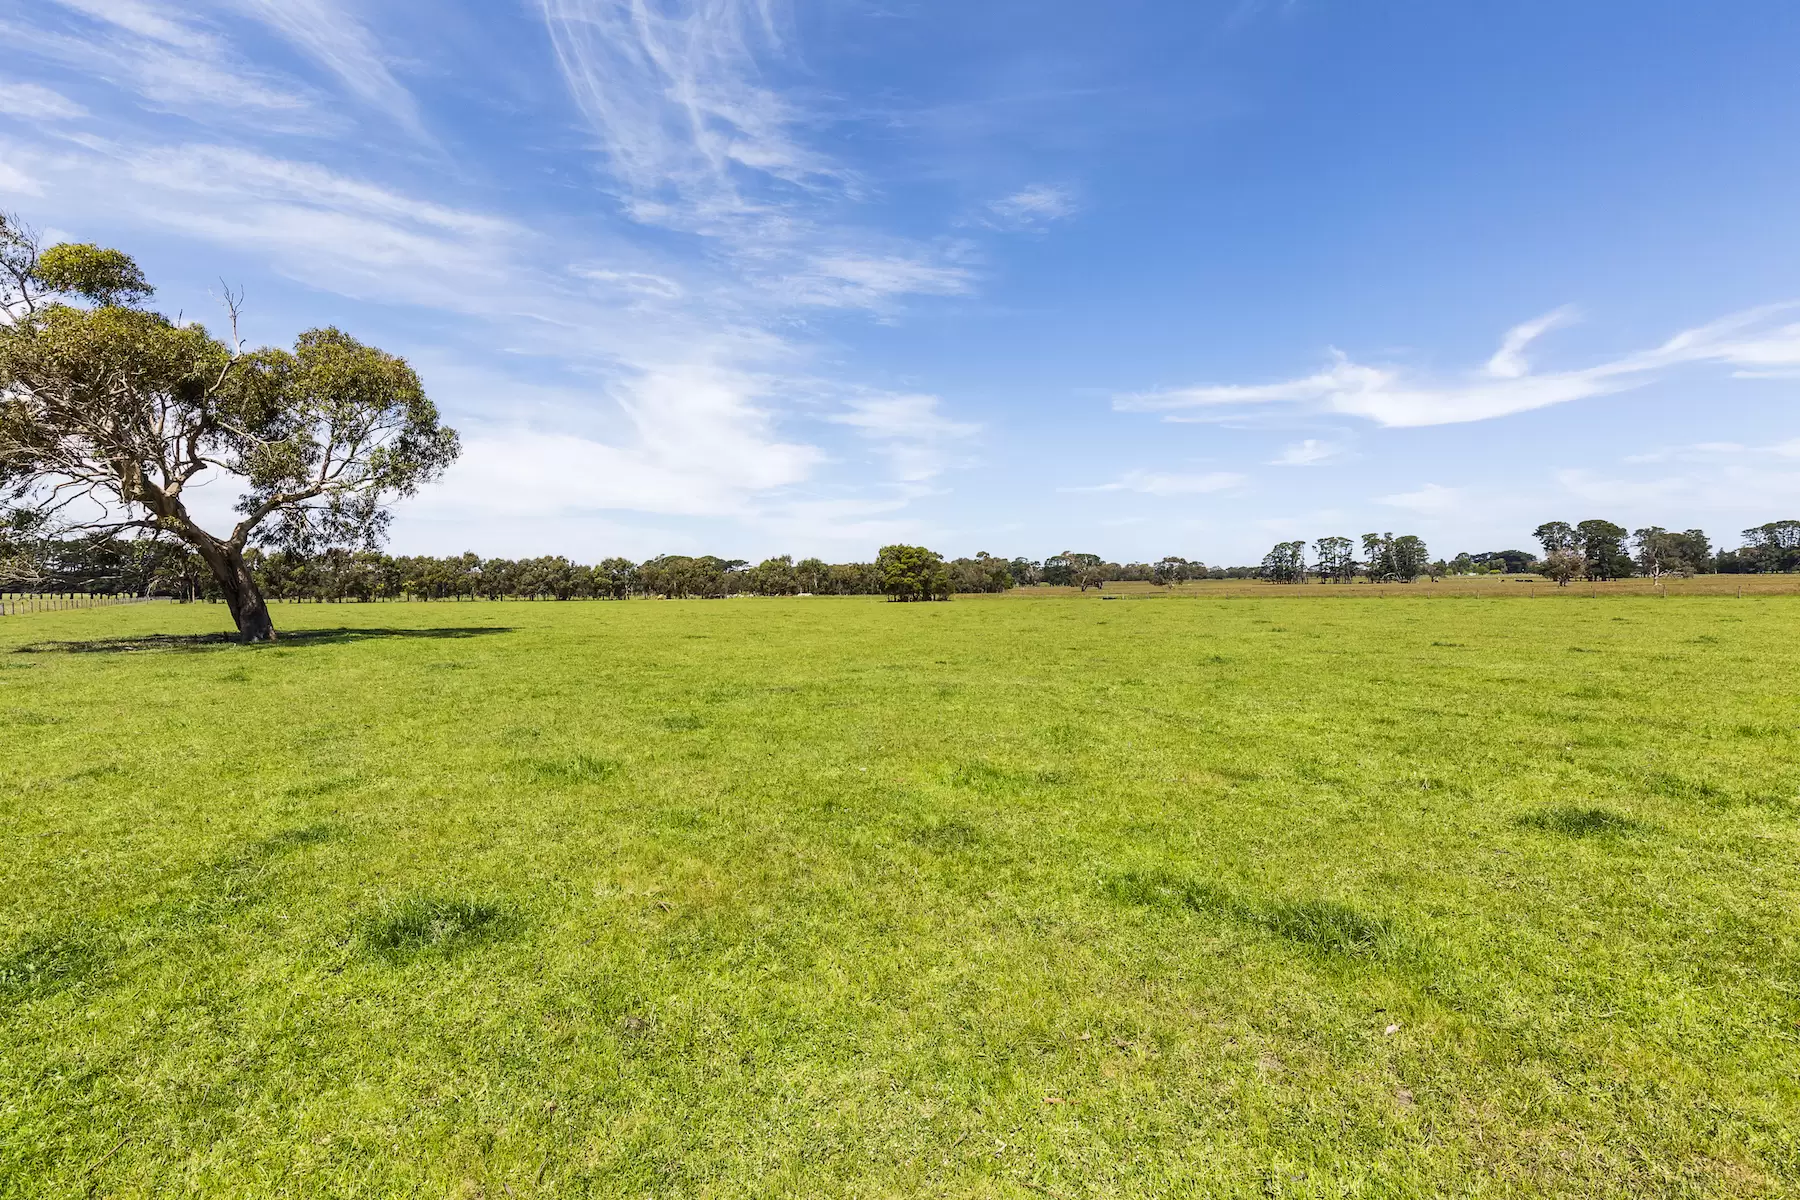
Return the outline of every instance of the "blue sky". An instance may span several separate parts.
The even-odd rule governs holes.
[[[141,259],[167,308],[214,322],[220,281],[247,291],[246,336],[268,343],[332,322],[410,359],[465,441],[465,457],[443,482],[401,507],[392,546],[410,552],[867,556],[889,540],[1038,557],[1070,547],[1122,560],[1177,554],[1216,563],[1255,562],[1274,540],[1384,530],[1421,533],[1437,554],[1521,546],[1550,518],[1705,528],[1728,546],[1743,527],[1800,511],[1800,97],[1800,6],[1775,2],[1454,5],[1398,2],[821,0],[0,0],[0,202],[55,238],[113,243]]]

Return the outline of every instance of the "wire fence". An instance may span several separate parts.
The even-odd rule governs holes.
[[[164,601],[167,597],[143,597],[127,594],[63,593],[0,593],[0,617],[24,615],[32,613],[62,611]]]

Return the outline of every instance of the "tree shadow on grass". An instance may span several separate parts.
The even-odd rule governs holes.
[[[196,652],[231,647],[269,649],[341,644],[380,639],[458,639],[513,632],[512,627],[484,626],[480,627],[444,627],[413,629],[379,628],[340,628],[297,630],[278,634],[276,642],[242,643],[235,635],[224,633],[185,635],[162,634],[69,641],[45,641],[17,647],[12,654],[67,653]]]

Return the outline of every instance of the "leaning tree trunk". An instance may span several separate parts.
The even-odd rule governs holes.
[[[211,542],[198,544],[196,548],[207,563],[225,599],[241,640],[247,642],[261,642],[274,641],[276,637],[266,602],[244,559],[242,549],[230,543]]]
[[[241,551],[232,548],[227,557],[233,568],[235,588],[227,590],[228,602],[241,639],[247,642],[273,642],[276,636],[266,601],[252,574],[245,563]]]

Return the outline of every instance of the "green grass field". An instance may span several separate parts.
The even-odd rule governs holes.
[[[906,607],[864,600],[278,606],[288,639],[270,648],[155,640],[224,628],[223,608],[152,605],[0,619],[0,1196],[1745,1196],[1794,1194],[1800,1175],[1800,655],[1795,598],[1291,601],[1010,596]]]

